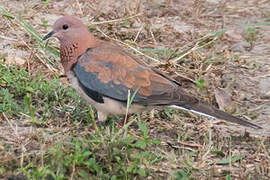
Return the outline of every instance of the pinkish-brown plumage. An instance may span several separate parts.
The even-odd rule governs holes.
[[[77,62],[77,58],[86,51],[87,48],[91,48],[96,46],[102,41],[100,41],[91,34],[88,31],[87,27],[80,21],[75,17],[73,16],[65,16],[65,17],[58,19],[55,23],[53,27],[55,33],[52,35],[60,40],[60,54],[61,62],[63,65],[65,72],[66,72],[71,68],[73,64]],[[65,29],[62,27],[67,25],[69,29]]]
[[[96,38],[90,33],[85,25],[78,19],[72,16],[66,16],[57,20],[53,27],[53,31],[44,37],[44,40],[52,36],[57,37],[60,41],[61,62],[69,81],[83,98],[96,107],[98,114],[100,120],[105,120],[108,114],[113,114],[118,115],[126,113],[126,104],[129,91],[136,94],[128,113],[136,113],[157,107],[161,107],[165,106],[174,108],[187,110],[207,116],[217,118],[236,123],[246,126],[256,128],[261,128],[249,122],[233,116],[201,101],[190,95],[180,86],[180,84],[146,65],[142,60],[137,57],[126,52],[118,46],[109,42],[103,41]]]

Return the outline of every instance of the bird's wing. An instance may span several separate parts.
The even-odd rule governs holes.
[[[111,98],[120,101],[126,102],[128,97],[128,91],[130,90],[132,95],[135,91],[136,93],[133,102],[144,105],[157,106],[170,106],[191,111],[204,115],[217,118],[255,128],[261,128],[258,126],[233,116],[214,107],[200,101],[194,97],[186,93],[180,86],[164,76],[163,76],[150,68],[139,63],[130,55],[125,54],[120,51],[112,51],[103,47],[98,48],[89,49],[81,56],[79,58],[73,69],[84,92],[93,99],[101,103],[103,102],[103,96]]]
[[[170,98],[169,95],[165,96],[164,95],[176,88],[178,85],[169,79],[157,73],[150,68],[139,63],[132,56],[120,51],[112,51],[111,49],[102,47],[97,47],[95,48],[89,49],[82,55],[79,58],[73,69],[84,91],[98,100],[100,100],[100,96],[104,96],[121,101],[127,101],[128,95],[128,90],[130,90],[132,94],[137,91],[136,95],[132,102],[147,105],[155,105],[159,103],[163,105],[167,104]]]

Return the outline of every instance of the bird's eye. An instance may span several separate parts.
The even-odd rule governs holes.
[[[68,29],[68,25],[66,24],[65,24],[61,27],[65,30]]]

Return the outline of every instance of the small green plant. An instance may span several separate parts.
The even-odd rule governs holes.
[[[226,180],[231,180],[231,175],[229,174],[226,175]]]
[[[41,18],[41,22],[44,27],[47,27],[48,23],[48,20],[42,19]]]
[[[205,89],[207,87],[205,81],[202,79],[195,78],[197,79],[195,79],[196,85],[197,87],[201,89]]]
[[[212,152],[216,154],[217,157],[224,157],[225,155],[223,151],[218,149],[213,149]]]
[[[45,6],[46,5],[52,0],[42,0],[42,2]]]
[[[254,44],[255,40],[256,41],[258,34],[257,29],[256,31],[256,27],[249,27],[245,33],[243,35],[244,39],[251,45],[251,49],[253,48]]]
[[[191,173],[188,173],[183,170],[181,170],[177,171],[174,175],[174,179],[177,180],[191,180],[190,176],[189,178],[190,174]]]
[[[154,140],[149,138],[148,130],[146,124],[146,122],[138,121],[137,123],[139,128],[142,132],[142,139],[137,140],[135,144],[132,144],[132,146],[137,147],[143,149],[144,149],[148,146],[147,145],[151,143],[156,144],[160,144],[160,140]]]
[[[24,99],[25,111],[28,111],[28,113],[31,118],[32,123],[34,123],[35,108],[32,106],[32,95],[30,93],[26,93],[26,96],[25,94]]]
[[[236,162],[244,158],[246,156],[242,155],[239,155],[235,156],[228,158],[223,159],[216,162],[216,164],[222,165],[231,163]]]
[[[124,25],[125,25],[129,26],[131,23],[131,22],[127,19],[123,21]]]

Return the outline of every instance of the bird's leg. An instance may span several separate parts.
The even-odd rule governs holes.
[[[125,125],[128,121],[131,116],[131,114],[127,114],[127,116],[123,116],[122,120],[119,124],[121,127]]]
[[[93,131],[95,129],[93,125],[91,125],[88,127],[88,131]],[[101,124],[101,121],[97,120],[95,120],[95,124],[97,125]]]
[[[106,114],[102,112],[98,111],[97,114],[96,116],[95,114],[95,124],[97,125],[101,124],[101,122],[105,121],[107,118],[107,114]],[[90,125],[88,129],[89,131],[93,131],[95,129],[93,125],[94,124]]]

